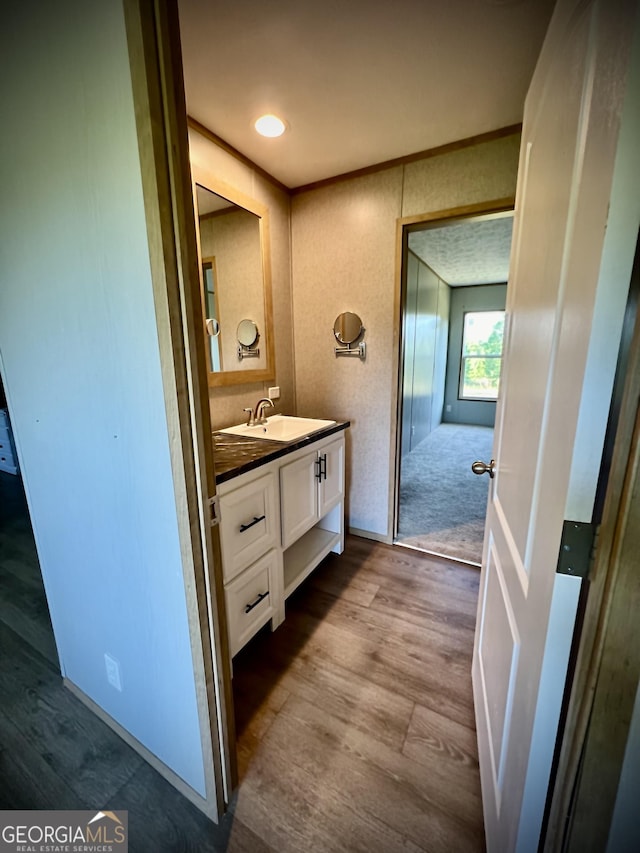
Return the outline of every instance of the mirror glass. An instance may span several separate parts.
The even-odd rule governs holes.
[[[207,338],[209,385],[228,385],[245,382],[252,382],[273,377],[270,277],[266,222],[267,209],[194,169],[194,195],[198,228],[202,294],[203,320]],[[248,360],[240,359],[238,344],[251,349],[260,337],[262,345],[251,354],[255,357]]]
[[[337,317],[334,326],[334,334],[337,340],[342,344],[349,345],[357,341],[363,332],[363,328],[361,318],[356,314],[352,312],[344,312]]]
[[[237,339],[238,343],[245,347],[252,347],[256,342],[259,336],[258,328],[255,322],[248,319],[244,319],[239,324],[237,330]]]

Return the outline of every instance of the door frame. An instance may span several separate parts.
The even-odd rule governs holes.
[[[406,281],[408,242],[408,235],[411,230],[416,230],[415,226],[426,225],[433,227],[471,219],[490,218],[497,214],[513,212],[515,205],[515,195],[462,206],[398,218],[396,222],[396,261],[393,330],[394,328],[394,351],[396,381],[392,398],[392,416],[390,489],[387,528],[391,533],[390,543],[396,542],[399,504],[404,366],[404,320],[406,297]]]
[[[182,791],[215,822],[221,818],[237,784],[237,773],[231,671],[218,528],[211,523],[214,517],[215,474],[197,252],[182,65],[177,0],[124,0],[124,5],[156,317],[167,417],[171,437],[170,449],[188,609],[207,797],[203,802],[191,791]]]
[[[607,655],[613,628],[618,624],[618,649],[626,637],[635,669],[639,666],[638,653],[634,651],[635,627],[624,615],[640,607],[640,591],[629,582],[633,569],[623,551],[630,513],[637,512],[637,499],[633,494],[633,483],[639,477],[640,413],[640,236],[639,232],[625,321],[631,328],[623,335],[610,414],[612,453],[601,474],[601,486],[604,480],[604,502],[593,555],[583,620],[576,628],[576,647],[573,671],[568,675],[564,730],[559,732],[557,751],[557,768],[547,803],[547,819],[544,853],[558,853],[567,849],[605,849],[607,838],[601,835],[609,827],[613,813],[637,682],[633,684],[632,696],[627,671],[613,666]],[[599,696],[607,690],[616,702],[604,702]],[[608,748],[608,737],[615,737],[616,749],[612,754]],[[620,599],[619,588],[624,588],[624,598]]]

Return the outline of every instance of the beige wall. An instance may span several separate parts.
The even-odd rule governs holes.
[[[401,218],[437,212],[515,195],[520,137],[516,134],[303,192],[291,198],[253,170],[193,130],[189,131],[192,161],[243,193],[267,205],[270,212],[276,365],[276,381],[283,392],[276,411],[304,416],[351,420],[352,425],[347,437],[347,524],[376,538],[389,539],[392,533],[391,507],[394,477],[399,334],[394,324],[399,296],[396,249],[397,220]],[[217,428],[241,421],[243,407],[254,404],[271,382],[210,390],[212,425]],[[335,358],[332,328],[336,315],[347,310],[359,313],[366,328],[367,359]]]
[[[241,422],[244,418],[243,407],[254,405],[259,398],[266,395],[267,388],[272,385],[280,385],[281,397],[276,403],[276,411],[289,414],[295,412],[292,320],[291,315],[290,218],[290,202],[288,194],[280,190],[257,172],[224,151],[191,128],[189,132],[191,158],[194,163],[244,194],[267,206],[269,210],[272,278],[276,379],[272,382],[245,384],[230,387],[209,389],[212,426],[218,428]]]
[[[392,535],[390,511],[394,474],[398,355],[398,334],[393,324],[399,293],[396,278],[396,226],[398,218],[430,213],[515,195],[520,135],[514,135],[301,193],[292,199],[292,262],[296,387],[298,415],[350,419],[352,424],[348,439],[348,482],[347,523],[349,527],[383,539]],[[335,358],[332,328],[335,317],[345,309],[359,313],[366,329],[367,360]]]

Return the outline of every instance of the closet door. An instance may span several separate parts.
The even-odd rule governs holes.
[[[418,284],[418,261],[415,255],[409,251],[407,256],[406,277],[406,295],[403,320],[403,384],[401,457],[405,456],[410,452],[412,443],[412,419],[414,372],[414,364]]]

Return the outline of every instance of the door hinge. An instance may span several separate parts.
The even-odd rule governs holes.
[[[210,527],[218,526],[220,522],[220,506],[218,494],[208,499],[209,510],[210,516],[209,514]]]
[[[596,536],[596,525],[585,522],[579,522],[564,520],[560,550],[556,572],[577,577],[584,579],[588,576],[593,557],[594,547]]]

